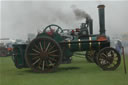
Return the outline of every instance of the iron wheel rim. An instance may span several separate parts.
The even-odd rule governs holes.
[[[101,49],[97,55],[96,58],[97,64],[104,70],[114,70],[120,65],[121,59],[120,55],[115,49],[110,47],[106,47],[106,48]]]
[[[48,26],[43,30],[43,31],[45,34],[48,29],[50,30],[54,28],[56,28],[55,32],[57,33],[62,33],[63,31],[61,27],[57,25],[53,24],[52,24]],[[61,32],[59,32],[59,31],[60,31]]]
[[[59,65],[61,61],[62,53],[61,49],[58,43],[54,40],[48,37],[45,37],[41,38],[37,38],[33,40],[32,41],[27,47],[25,54],[25,58],[27,63],[32,70],[36,72],[51,72],[56,71],[56,70]]]

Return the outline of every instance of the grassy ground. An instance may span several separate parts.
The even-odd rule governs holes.
[[[11,57],[0,57],[0,85],[128,85],[128,74],[126,75],[124,74],[123,67],[123,61],[117,70],[113,71],[104,71],[99,68],[96,64],[92,63],[88,63],[85,59],[76,57],[73,57],[73,60],[71,64],[66,64],[60,65],[57,72],[53,73],[49,73],[45,74],[37,73],[32,72],[30,69],[19,69],[15,68],[15,67],[11,59]],[[127,58],[127,70],[128,68],[128,56]]]

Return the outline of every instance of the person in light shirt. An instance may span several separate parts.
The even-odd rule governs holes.
[[[120,53],[121,56],[122,50],[122,45],[121,40],[117,40],[115,46],[116,50]]]

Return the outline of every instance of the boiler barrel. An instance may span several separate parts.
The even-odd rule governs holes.
[[[83,39],[71,40],[73,41],[70,40],[61,42],[60,44],[63,46],[67,47],[68,48],[72,51],[81,51],[94,50],[98,50],[103,48],[106,47],[110,46],[110,42],[108,41],[98,41],[94,38],[92,37],[87,38],[89,39]]]

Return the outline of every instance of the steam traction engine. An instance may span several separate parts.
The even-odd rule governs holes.
[[[86,23],[82,23],[80,29],[72,30],[71,32],[68,28],[67,31],[58,26],[53,24],[46,27],[43,31],[43,32],[38,34],[35,39],[34,39],[28,44],[14,44],[13,47],[14,47],[13,50],[14,53],[13,58],[14,63],[17,68],[21,68],[30,67],[33,71],[38,72],[52,72],[56,70],[59,65],[60,64],[65,61],[69,60],[69,62],[72,55],[74,51],[86,51],[86,56],[88,60],[93,61],[100,67],[104,70],[115,70],[120,64],[121,59],[120,55],[115,49],[110,47],[110,41],[109,37],[106,36],[105,32],[105,28],[104,9],[105,5],[100,5],[98,6],[99,12],[100,30],[100,34],[93,34],[93,26],[92,19],[88,18],[86,19]]]

